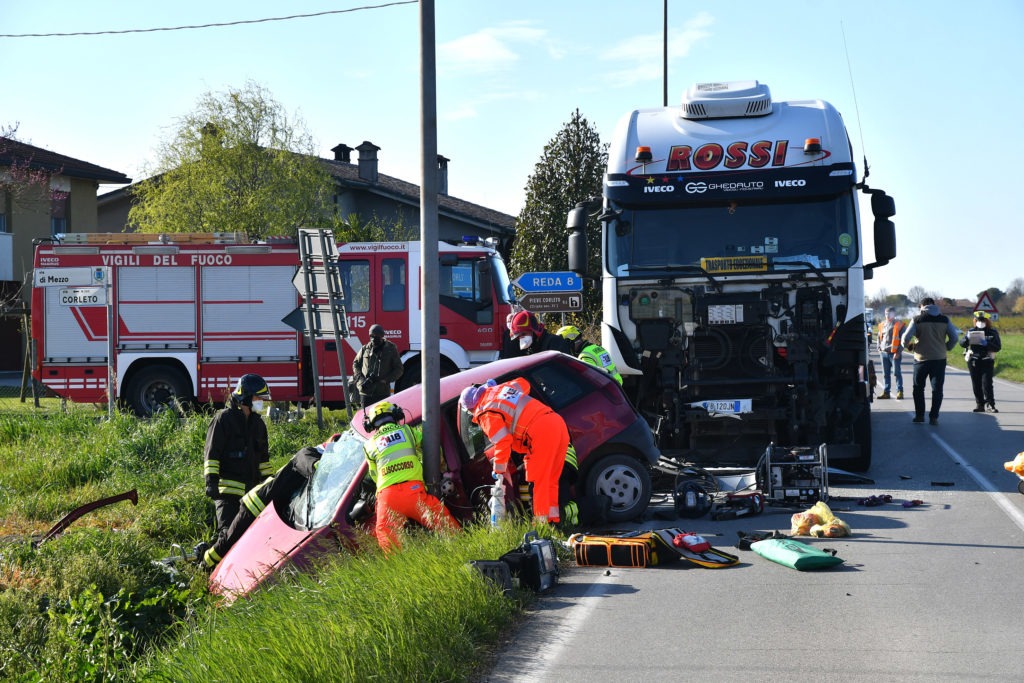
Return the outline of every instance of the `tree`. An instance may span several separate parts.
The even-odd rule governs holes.
[[[556,135],[545,146],[542,154],[527,182],[525,205],[517,218],[516,237],[511,256],[512,271],[516,274],[535,271],[558,271],[567,269],[567,241],[566,221],[568,213],[578,202],[601,195],[603,177],[607,164],[608,144],[602,144],[597,130],[577,109]],[[584,312],[572,317],[574,324],[584,327],[592,325],[601,318],[601,297],[598,285],[584,290]],[[588,240],[589,268],[591,273],[600,273],[601,234],[600,225],[593,216],[589,221]]]
[[[907,297],[910,302],[918,305],[922,299],[928,296],[927,292],[923,287],[915,285],[907,292]]]
[[[1019,315],[1024,315],[1024,295],[1017,297],[1014,304],[1013,303],[1012,312]]]
[[[291,119],[266,89],[250,81],[243,88],[202,94],[192,112],[178,119],[175,131],[160,145],[154,176],[134,188],[136,202],[128,216],[129,225],[141,232],[243,232],[256,239],[272,235],[292,235],[299,227],[334,227],[337,219],[331,205],[333,182],[316,155],[315,145],[299,119]]]

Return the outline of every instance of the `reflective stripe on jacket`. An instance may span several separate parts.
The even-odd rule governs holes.
[[[505,472],[513,449],[522,452],[528,451],[524,442],[529,424],[540,415],[552,412],[546,405],[528,395],[530,388],[529,384],[524,378],[517,378],[508,382],[491,387],[485,391],[473,412],[473,419],[483,430],[495,447],[493,464],[495,472]]]
[[[381,427],[363,446],[371,477],[376,482],[378,491],[392,485],[409,481],[423,481],[423,473],[421,457],[418,449],[422,438],[421,430],[392,423]]]
[[[898,351],[901,347],[901,337],[906,328],[906,323],[898,319],[892,320],[888,346],[886,342],[885,326],[890,322],[884,319],[878,326],[878,330],[877,337],[878,341],[877,345],[879,350],[884,352],[886,351],[894,353]]]
[[[585,347],[578,356],[579,359],[602,370],[611,376],[617,383],[621,385],[623,381],[621,376],[617,371],[616,365],[612,360],[608,351],[602,347],[595,344],[592,344]]]

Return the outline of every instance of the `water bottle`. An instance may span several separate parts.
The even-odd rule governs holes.
[[[504,487],[502,479],[498,479],[492,487],[489,501],[490,519],[491,526],[496,528],[504,520],[506,511],[504,497]]]

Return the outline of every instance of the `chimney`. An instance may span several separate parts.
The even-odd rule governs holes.
[[[368,141],[365,141],[355,148],[359,151],[358,166],[358,173],[360,178],[371,183],[376,183],[378,175],[378,165],[377,152],[381,148]]]
[[[350,155],[353,149],[342,142],[331,149],[334,154],[334,160],[340,161],[351,164]]]
[[[444,195],[448,195],[448,163],[450,160],[442,155],[438,154],[437,156],[438,168],[438,193]]]

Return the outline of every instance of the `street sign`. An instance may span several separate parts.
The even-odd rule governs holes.
[[[528,311],[536,313],[550,313],[577,312],[583,310],[583,299],[582,294],[574,292],[562,292],[540,293],[525,293],[519,300],[520,305]]]
[[[581,277],[572,272],[566,271],[564,272],[531,272],[520,275],[513,283],[518,287],[526,292],[577,292],[582,290],[583,282]]]
[[[334,317],[329,304],[320,304],[312,303],[312,308],[314,332],[315,336],[333,335],[335,330]],[[306,325],[306,319],[304,307],[300,306],[281,319],[283,323],[304,334],[308,334],[309,330]],[[348,337],[347,323],[342,315],[338,317],[341,327],[338,331],[341,337]]]
[[[38,268],[33,271],[35,286],[40,287],[59,286],[64,287],[95,286],[106,285],[109,267],[71,267],[57,268]]]
[[[983,292],[974,308],[974,311],[981,311],[989,313],[996,313],[998,312],[989,295],[988,292]]]
[[[336,264],[331,264],[331,270],[329,274],[324,266],[310,266],[309,271],[311,290],[308,294],[314,298],[327,298],[330,292],[327,281],[332,278],[335,291],[341,294],[342,290]],[[292,278],[292,283],[301,296],[307,296],[305,276],[301,267]]]
[[[59,301],[61,305],[68,306],[105,306],[107,302],[106,291],[106,287],[98,287],[68,288],[61,288],[59,291]]]

